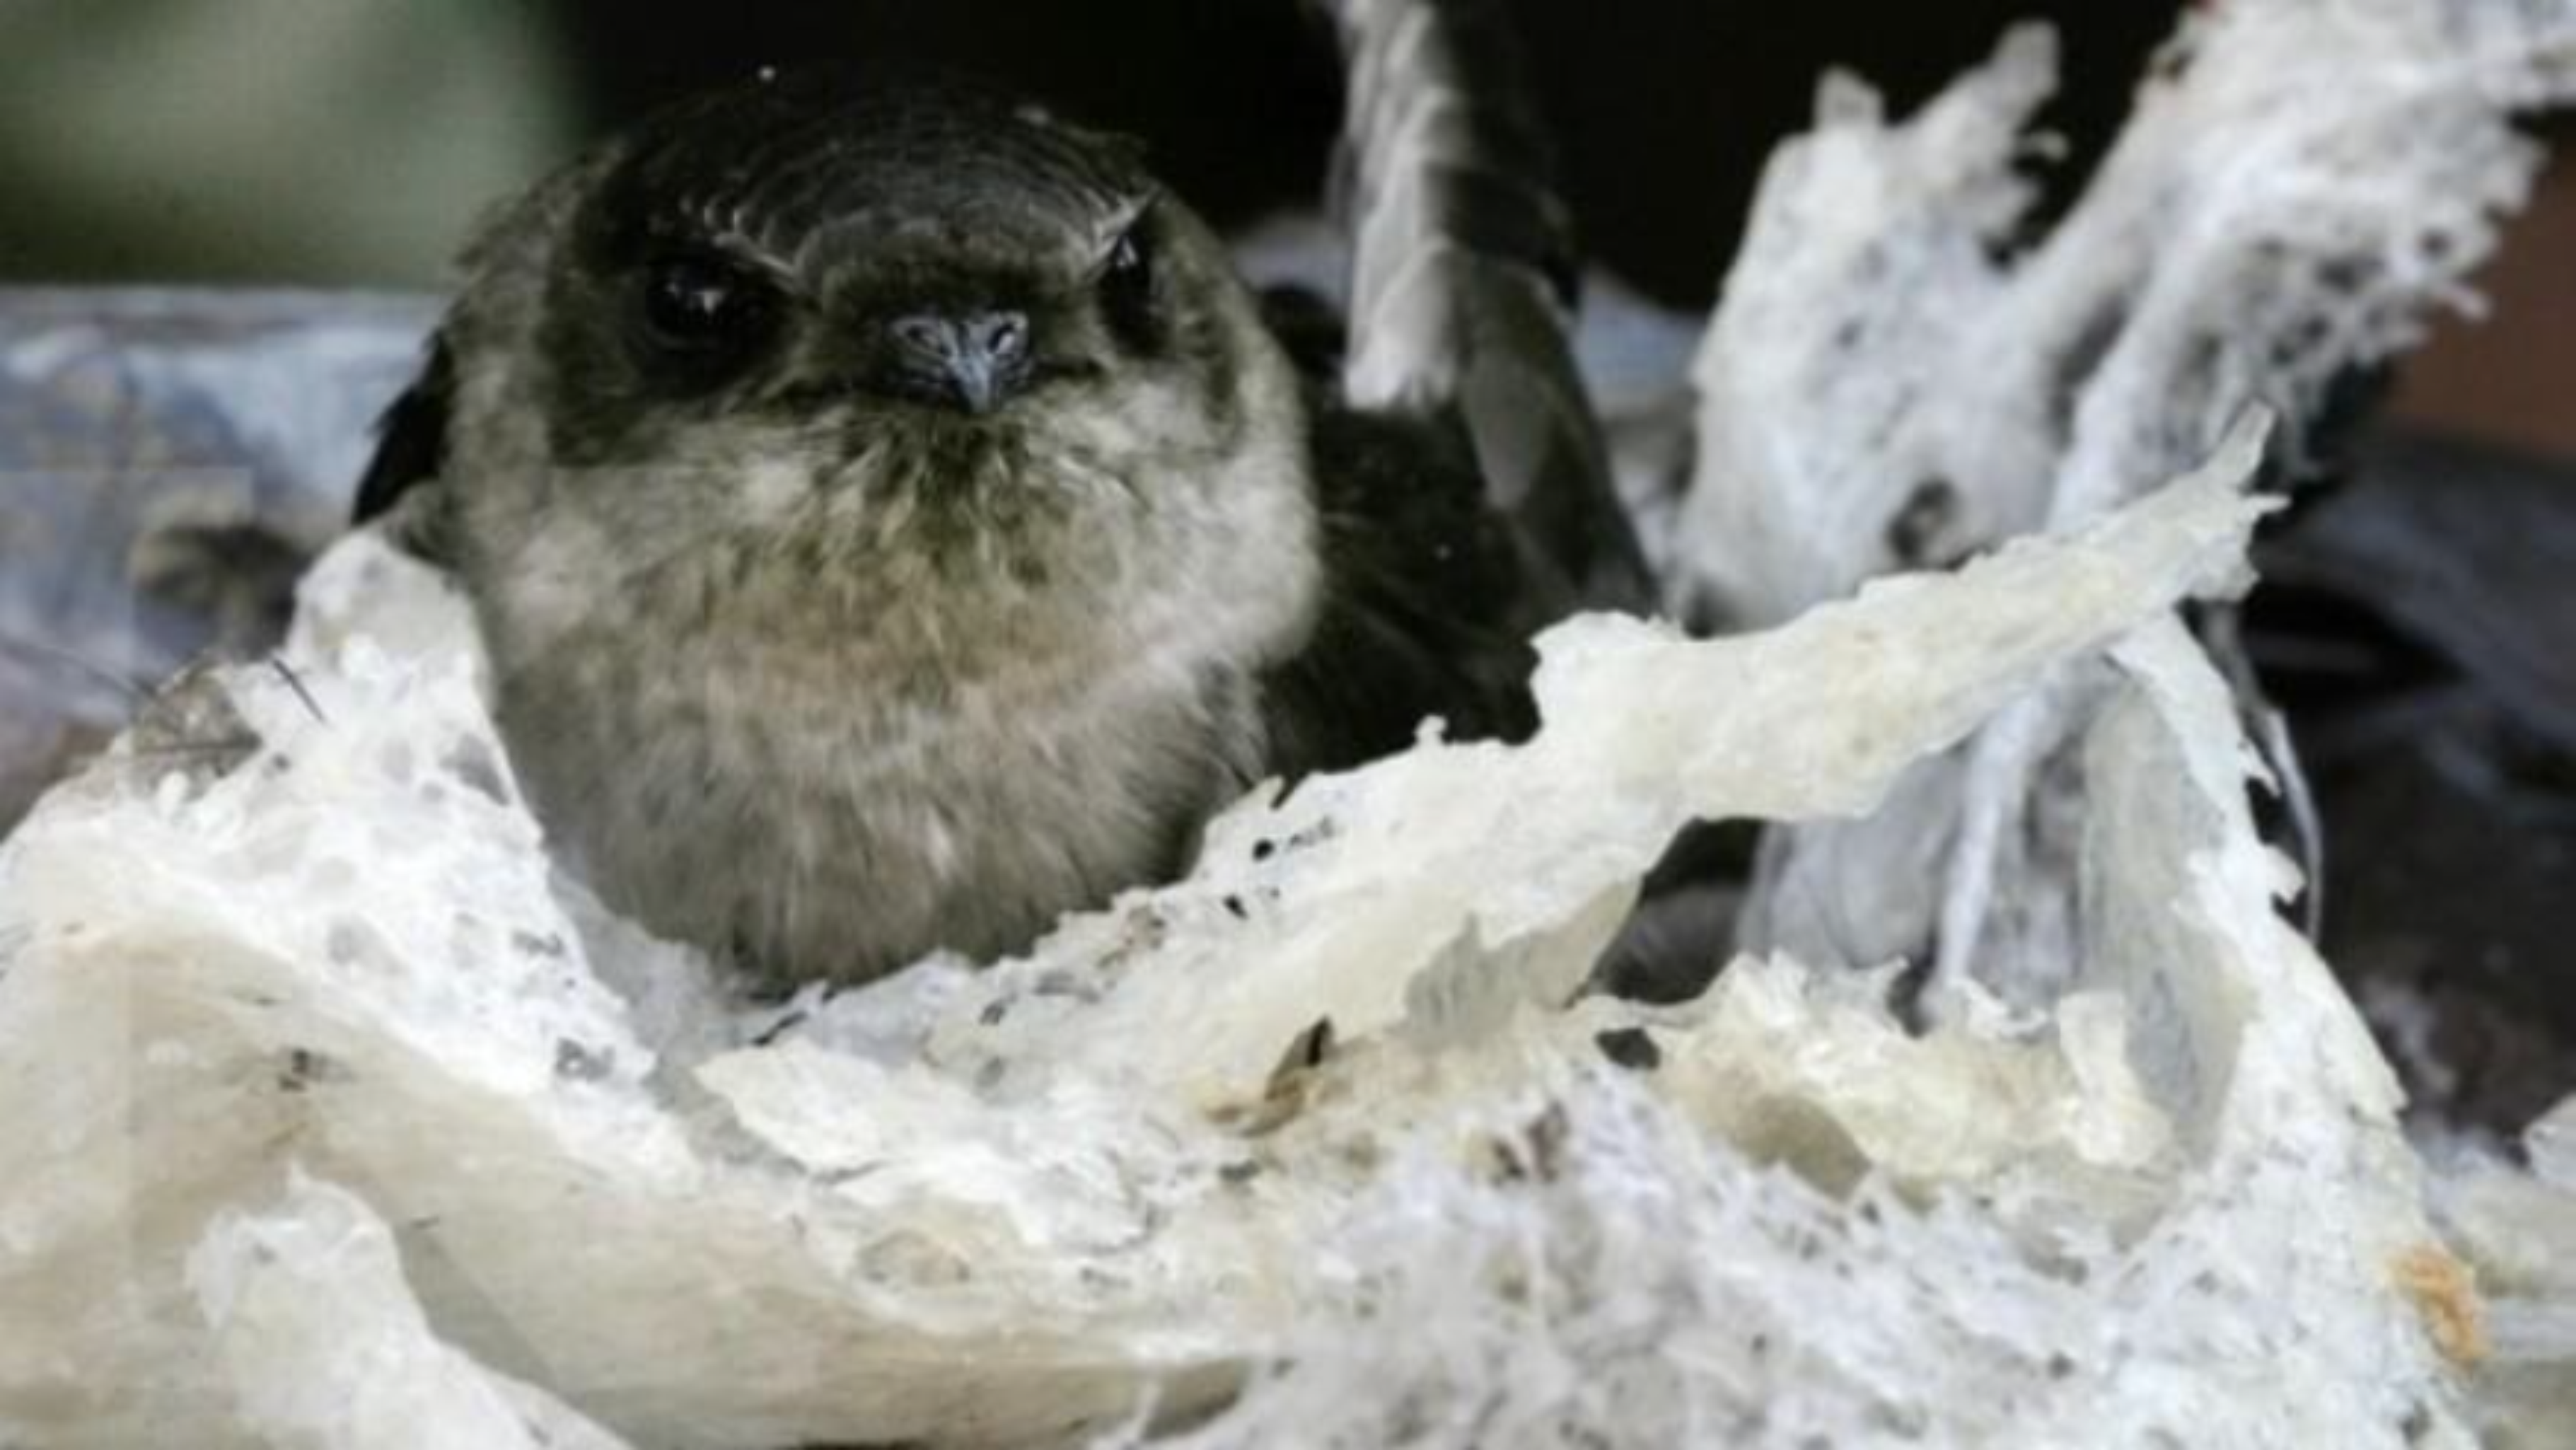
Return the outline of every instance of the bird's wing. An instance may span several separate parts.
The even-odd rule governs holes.
[[[1348,80],[1344,131],[1335,174],[1335,203],[1351,240],[1350,341],[1341,379],[1347,399],[1362,410],[1454,415],[1471,442],[1491,500],[1523,536],[1527,551],[1587,604],[1643,610],[1652,596],[1641,554],[1614,492],[1600,428],[1574,361],[1567,317],[1576,270],[1568,215],[1553,189],[1543,131],[1519,75],[1515,41],[1502,7],[1479,0],[1325,0],[1341,36]]]
[[[378,445],[359,484],[354,501],[352,523],[365,524],[387,514],[417,488],[436,479],[443,462],[450,396],[453,386],[453,364],[443,336],[434,336],[428,346],[423,373],[389,406],[377,424]]]

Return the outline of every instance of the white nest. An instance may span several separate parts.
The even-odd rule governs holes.
[[[167,719],[56,792],[0,851],[0,1446],[779,1446],[800,1441],[1201,1445],[2464,1445],[2478,1435],[2537,1447],[2576,1438],[2576,1103],[2533,1131],[2530,1171],[2484,1164],[2435,1177],[2397,1131],[2398,1090],[2350,1005],[2279,908],[2296,874],[2256,838],[2247,789],[2259,771],[2226,686],[2174,607],[2241,584],[2260,428],[2220,433],[2224,394],[2297,404],[2222,367],[2171,397],[2163,330],[2085,393],[2071,426],[1974,354],[2010,362],[2106,295],[2155,300],[2236,274],[2226,215],[2175,202],[2184,178],[2224,171],[2225,195],[2295,192],[2414,238],[2427,226],[2481,245],[2484,219],[2522,173],[2502,114],[2576,69],[2568,6],[2502,0],[2240,0],[2196,32],[2194,62],[2177,83],[2242,95],[2257,60],[2267,85],[2308,98],[2207,113],[2152,97],[2143,124],[2202,114],[2174,150],[2127,146],[2080,216],[2010,277],[1977,244],[2014,204],[2006,166],[2046,57],[2029,39],[1924,117],[1891,133],[1839,86],[1804,162],[1784,161],[1699,371],[1716,455],[1666,556],[1766,631],[1697,643],[1655,624],[1583,618],[1550,634],[1537,684],[1545,726],[1523,747],[1430,740],[1396,759],[1250,801],[1219,820],[1190,879],[1067,923],[1027,960],[924,964],[861,991],[779,1007],[728,1002],[702,960],[606,916],[550,868],[480,695],[469,613],[437,575],[359,536],[310,579],[286,666],[218,671],[187,688],[198,726],[174,741]],[[1643,876],[1686,822],[1752,817],[1846,834],[1883,829],[1890,792],[1948,802],[1908,830],[1948,840],[1974,790],[1920,786],[1985,725],[2041,709],[2055,732],[2063,853],[1978,878],[1989,900],[2030,886],[2060,901],[1991,979],[1970,960],[1929,1030],[1896,1022],[1883,974],[1785,952],[1747,954],[1701,1000],[1674,1009],[1576,996]],[[1826,538],[1921,482],[1921,446],[1990,536],[2050,527],[1947,572],[1868,583],[1887,564]],[[2442,118],[2422,144],[2465,159],[2391,171],[2289,134],[2339,97],[2363,112],[2402,91]],[[1949,898],[1869,849],[1801,878],[1822,895],[1798,908],[1919,923]],[[2379,273],[2355,345],[2378,346],[2457,269]],[[1857,306],[1884,338],[1848,375],[1798,359],[1828,306]],[[1814,530],[1810,560],[1728,554],[1712,490],[1738,495],[1734,528]],[[1827,242],[1911,217],[1863,292]],[[1838,165],[1864,166],[1849,197],[1812,182]],[[2116,214],[2179,234],[2132,245]]]

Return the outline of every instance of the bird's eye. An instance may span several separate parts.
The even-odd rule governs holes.
[[[653,341],[671,351],[700,355],[733,352],[759,340],[772,318],[771,294],[766,283],[726,259],[698,254],[686,254],[657,261],[645,273],[641,302],[643,321]]]
[[[1130,227],[1114,245],[1100,273],[1099,288],[1103,306],[1112,325],[1134,346],[1148,346],[1155,330],[1153,312],[1153,259],[1143,220]]]
[[[1142,238],[1132,230],[1119,237],[1108,259],[1107,275],[1110,279],[1131,281],[1143,278],[1147,269],[1147,256]]]

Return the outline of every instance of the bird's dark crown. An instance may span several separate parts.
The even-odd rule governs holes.
[[[680,104],[647,120],[618,144],[573,223],[566,315],[583,317],[585,336],[558,339],[576,367],[613,394],[801,407],[838,396],[977,414],[1051,380],[1092,376],[1156,357],[1170,340],[1160,255],[1168,232],[1156,188],[1133,142],[1071,125],[989,86],[945,72],[827,70],[774,75]],[[622,318],[620,338],[600,337],[599,318]]]
[[[849,256],[877,256],[890,246],[922,241],[965,259],[986,252],[1015,258],[1068,245],[1105,246],[1102,230],[1142,208],[1156,190],[1134,142],[1074,126],[985,83],[945,71],[830,68],[773,74],[679,104],[650,118],[630,134],[621,163],[601,193],[595,219],[607,229],[603,242],[721,231],[816,279]]]

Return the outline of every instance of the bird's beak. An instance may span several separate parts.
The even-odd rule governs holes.
[[[887,325],[887,344],[879,378],[886,391],[910,400],[982,415],[999,407],[1022,390],[1031,372],[1031,329],[1026,315],[1015,311],[980,311],[959,314],[921,313],[904,316]]]

